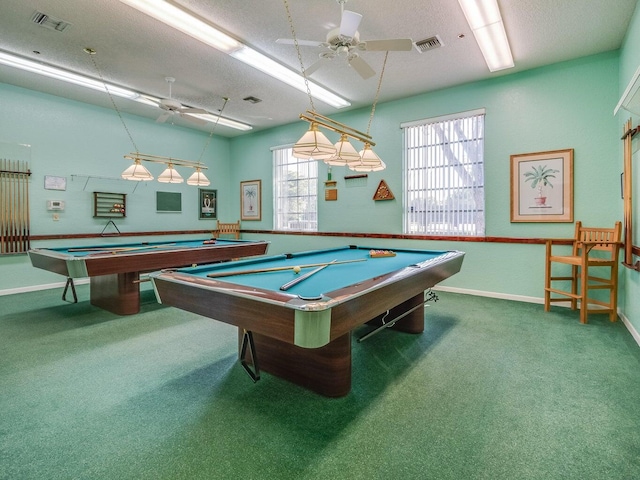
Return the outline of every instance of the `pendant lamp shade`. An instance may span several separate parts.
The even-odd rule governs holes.
[[[169,163],[167,168],[157,178],[158,182],[165,183],[171,183],[175,184],[184,182],[183,178],[174,168],[173,164]]]
[[[193,186],[206,186],[210,185],[210,182],[206,176],[202,173],[200,168],[198,166],[195,171],[188,179],[186,184]]]
[[[137,181],[146,181],[153,180],[153,176],[146,167],[143,166],[139,158],[134,158],[134,164],[127,168],[121,175],[122,179]]]
[[[311,123],[309,129],[293,147],[293,157],[301,159],[307,159],[312,158],[318,160],[323,160],[335,155],[336,151],[335,147],[319,129],[317,123]]]
[[[370,144],[365,143],[364,147],[360,154],[361,159],[360,162],[353,165],[349,165],[349,169],[360,172],[379,171],[386,169],[386,165],[373,151]]]
[[[341,134],[340,140],[335,144],[336,154],[333,156],[324,160],[324,163],[334,166],[347,166],[359,163],[360,161],[360,155],[349,141],[346,134]]]

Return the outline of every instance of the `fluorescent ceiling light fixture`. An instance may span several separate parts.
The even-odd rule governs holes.
[[[242,48],[243,44],[215,28],[175,5],[164,1],[154,0],[119,0],[122,2],[180,31],[225,53],[229,53],[235,50]]]
[[[109,93],[121,97],[132,99],[137,99],[140,95],[136,92],[112,85],[106,83],[100,80],[96,80],[55,67],[50,66],[0,51],[0,63],[5,65],[74,84],[107,93],[106,87]]]
[[[178,30],[239,60],[246,64],[271,76],[307,94],[307,89],[304,77],[296,71],[292,70],[247,46],[218,30],[213,26],[169,2],[160,0],[119,0],[122,2]],[[308,80],[310,92],[313,97],[336,108],[342,108],[352,105],[347,100]]]
[[[220,116],[208,113],[207,114],[185,113],[187,115],[194,117],[199,118],[212,123],[216,123],[216,122],[220,125],[225,126],[244,131],[252,130],[254,128],[250,125],[246,124],[233,120]]]
[[[458,0],[469,25],[472,30],[490,71],[492,72],[514,67],[514,63],[503,22],[496,0]]]

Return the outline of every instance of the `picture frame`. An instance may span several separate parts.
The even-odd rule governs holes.
[[[511,155],[510,159],[511,179],[511,222],[573,222],[573,149],[564,149],[552,151]]]
[[[241,220],[246,221],[257,220],[261,220],[261,180],[251,180],[249,181],[243,181],[240,183],[241,207]]]
[[[217,219],[217,190],[199,189],[199,219]]]
[[[44,175],[44,189],[51,190],[62,190],[62,191],[66,190],[66,184],[67,182],[66,177],[49,175]]]

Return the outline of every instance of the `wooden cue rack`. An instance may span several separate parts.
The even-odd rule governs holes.
[[[31,174],[26,161],[0,159],[0,254],[26,253],[30,247],[29,193],[29,178]]]
[[[626,267],[640,272],[640,260],[634,262],[634,256],[640,255],[640,248],[633,244],[633,226],[632,222],[633,216],[633,195],[632,191],[633,185],[633,176],[632,169],[633,151],[632,144],[633,138],[640,130],[640,126],[633,128],[631,118],[624,125],[622,138],[624,145],[623,186],[622,184],[624,211],[624,261],[621,263]]]

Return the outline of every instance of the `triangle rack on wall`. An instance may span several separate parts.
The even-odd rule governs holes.
[[[395,198],[393,194],[384,180],[381,180],[373,197],[373,200],[377,201],[384,200],[392,200]]]

